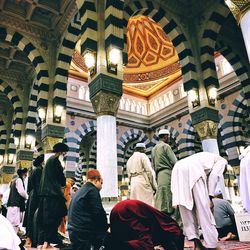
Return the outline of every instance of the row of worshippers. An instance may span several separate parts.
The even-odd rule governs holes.
[[[32,239],[32,246],[39,245],[45,249],[53,247],[48,243],[52,242],[59,245],[62,243],[58,236],[58,229],[63,217],[67,215],[66,200],[62,188],[66,186],[66,179],[64,175],[64,170],[59,159],[59,158],[64,157],[66,153],[69,149],[67,145],[63,143],[58,143],[54,145],[53,150],[54,154],[48,159],[44,167],[44,154],[36,158],[33,164],[36,167],[31,171],[28,182],[28,192],[26,192],[24,182],[28,173],[28,169],[18,169],[17,172],[18,177],[11,182],[10,188],[10,192],[7,205],[7,217],[17,234],[20,230],[20,226],[22,223],[23,212],[25,211],[25,202],[28,198],[27,207],[23,224],[26,229],[26,235]]]
[[[148,157],[145,153],[146,148],[144,143],[137,143],[134,154],[127,160],[127,171],[130,184],[130,199],[135,199],[140,200],[152,206],[169,215],[181,225],[183,223],[184,232],[189,240],[193,240],[197,249],[203,249],[199,236],[199,227],[201,227],[206,246],[213,249],[218,249],[218,232],[220,238],[225,240],[230,239],[237,238],[237,231],[234,216],[234,212],[229,202],[225,200],[214,199],[216,188],[218,184],[222,191],[224,197],[226,197],[223,175],[227,169],[227,161],[217,154],[206,152],[200,152],[178,161],[168,142],[170,134],[166,128],[159,131],[159,141],[154,147],[151,152],[153,168]],[[245,189],[240,192],[249,198],[250,196]],[[213,214],[215,214],[216,219],[216,225],[218,230],[216,230]],[[220,215],[225,215],[225,220],[221,219]],[[250,172],[248,166],[248,175]]]

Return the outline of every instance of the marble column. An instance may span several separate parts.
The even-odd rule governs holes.
[[[110,92],[100,90],[95,95],[91,96],[91,101],[94,109],[97,115],[97,168],[100,172],[104,180],[103,187],[101,191],[101,197],[106,198],[118,197],[118,180],[117,157],[117,146],[116,123],[116,115],[119,105],[120,95]],[[104,75],[100,75],[97,81],[94,80],[90,85],[90,93],[92,93],[93,87],[96,83],[104,82],[109,79],[115,82],[119,81],[119,85],[121,89],[121,82],[117,79],[112,79],[111,77]]]
[[[250,63],[250,7],[247,12],[244,13],[241,18],[240,23],[241,28],[244,40],[247,52],[249,61]]]
[[[100,194],[104,197],[118,197],[118,185],[117,160],[116,129],[116,117],[109,115],[103,115],[97,117],[97,169],[101,172],[104,182],[103,187]]]

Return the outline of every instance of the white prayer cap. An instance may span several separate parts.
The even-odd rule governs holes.
[[[136,148],[146,148],[145,143],[137,143],[136,146]]]
[[[161,129],[158,134],[159,135],[170,135],[170,133],[168,129]]]

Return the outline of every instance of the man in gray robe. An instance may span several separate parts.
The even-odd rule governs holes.
[[[161,211],[166,213],[179,223],[180,223],[180,215],[178,209],[172,208],[171,179],[172,170],[177,160],[177,159],[174,153],[169,144],[167,144],[170,134],[169,130],[165,129],[160,130],[158,135],[159,137],[159,141],[152,150],[152,159],[153,167],[156,173],[156,176],[158,188],[156,194],[155,203],[155,207]]]

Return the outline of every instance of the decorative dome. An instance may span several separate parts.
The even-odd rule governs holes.
[[[123,85],[125,91],[131,92],[148,97],[152,94],[177,78],[181,75],[178,55],[172,43],[160,26],[147,16],[137,16],[129,19],[127,35],[128,57],[128,63],[124,71],[124,81]]]

